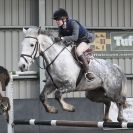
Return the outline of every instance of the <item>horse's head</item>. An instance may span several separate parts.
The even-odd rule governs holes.
[[[45,52],[52,47],[54,43],[54,39],[55,37],[57,32],[52,31],[42,30],[39,28],[30,28],[28,29],[23,29],[23,30],[25,37],[23,41],[22,42],[22,49],[19,62],[19,67],[21,71],[27,71],[32,63],[33,61],[34,63],[35,58],[37,58],[40,54],[41,53]]]
[[[23,32],[25,36],[24,39],[21,44],[22,45],[22,49],[19,62],[19,67],[21,71],[27,71],[32,63],[33,61],[34,63],[34,59],[38,57],[39,55],[40,46],[38,40],[38,36],[39,28],[28,28],[30,29],[25,30],[27,29],[23,29]]]

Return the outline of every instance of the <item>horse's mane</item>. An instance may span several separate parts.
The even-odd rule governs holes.
[[[39,34],[46,35],[50,37],[57,37],[58,36],[58,32],[55,30],[46,30],[40,29]]]

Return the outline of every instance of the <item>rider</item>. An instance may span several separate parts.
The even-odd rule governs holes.
[[[80,61],[82,62],[83,67],[85,71],[85,76],[89,81],[94,79],[94,75],[89,71],[89,65],[90,59],[86,58],[86,55],[87,51],[91,52],[90,45],[88,44],[94,41],[94,35],[86,30],[77,20],[70,19],[68,15],[67,11],[61,8],[59,8],[59,9],[55,11],[53,15],[53,19],[55,20],[57,25],[58,25],[59,36],[56,39],[55,37],[55,42],[63,41],[66,46],[69,46],[70,43],[65,43],[68,42],[73,42],[78,45],[77,46],[76,52]]]

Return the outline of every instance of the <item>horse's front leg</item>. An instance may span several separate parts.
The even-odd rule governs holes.
[[[105,111],[103,121],[106,122],[112,122],[112,121],[109,117],[109,112],[111,104],[111,100],[110,102],[103,103],[105,104]]]
[[[62,92],[61,94],[60,90],[56,90],[55,92],[55,96],[56,100],[60,103],[63,109],[67,111],[74,112],[75,111],[75,107],[72,105],[67,103],[62,96]]]
[[[52,113],[56,113],[59,111],[53,106],[49,105],[48,100],[48,95],[54,90],[50,90],[46,88],[44,88],[39,97],[41,102],[42,102],[43,105],[46,111],[47,112]]]

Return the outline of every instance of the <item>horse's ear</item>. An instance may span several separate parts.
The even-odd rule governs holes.
[[[24,27],[23,29],[23,33],[26,34],[27,31]]]
[[[40,52],[44,52],[44,45],[45,44],[41,43],[40,48]]]

